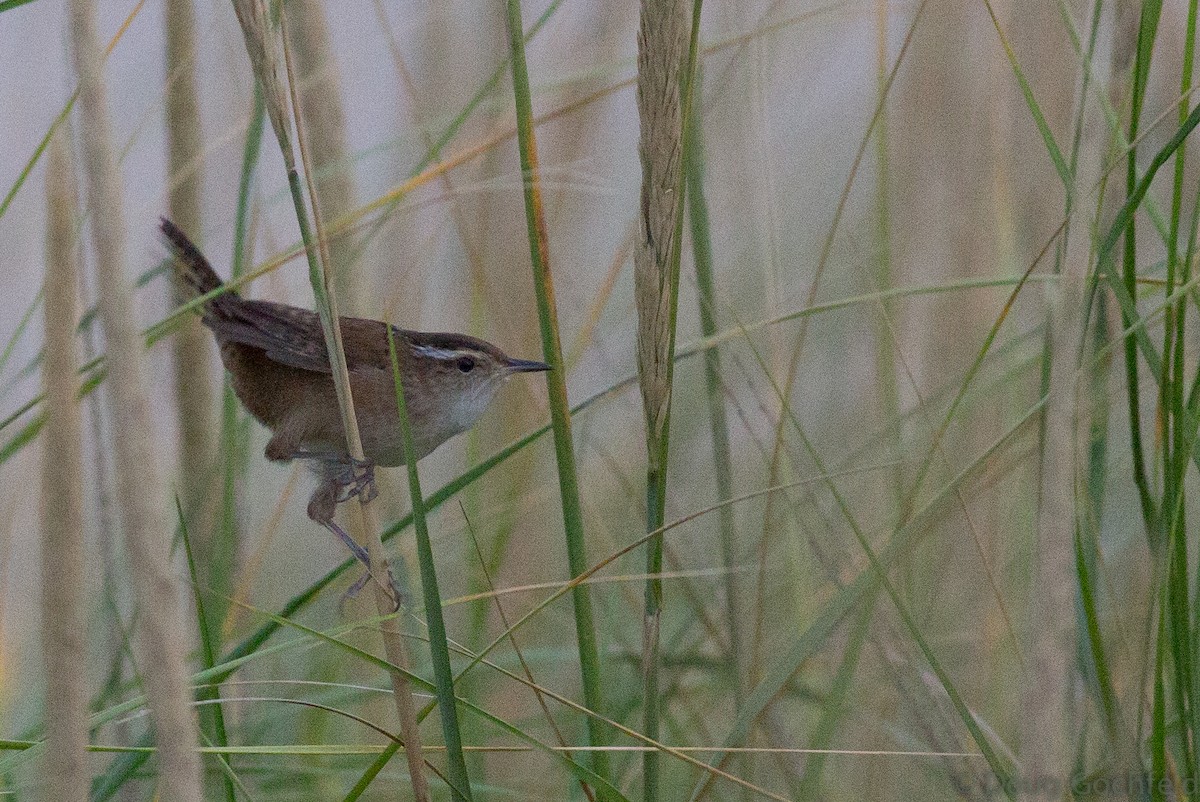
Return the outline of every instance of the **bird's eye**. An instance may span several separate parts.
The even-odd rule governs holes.
[[[474,358],[467,356],[462,356],[457,361],[457,366],[460,371],[464,373],[468,373],[473,370],[476,364]]]

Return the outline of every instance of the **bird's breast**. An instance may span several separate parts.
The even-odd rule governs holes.
[[[491,394],[485,399],[475,394],[468,396],[458,394],[451,399],[434,398],[420,388],[406,388],[406,402],[417,460],[423,458],[449,439],[471,428],[486,410]],[[367,457],[379,465],[396,466],[404,464],[403,436],[390,371],[384,376],[359,382],[366,392],[361,393],[355,387],[355,402],[364,449]]]

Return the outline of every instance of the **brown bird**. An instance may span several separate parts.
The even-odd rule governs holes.
[[[337,535],[365,565],[368,555],[333,519],[336,505],[362,493],[374,497],[374,465],[397,466],[405,463],[386,325],[381,321],[341,316],[340,323],[352,391],[366,462],[355,461],[349,455],[322,327],[316,312],[280,303],[245,299],[229,289],[204,303],[202,322],[213,331],[236,395],[250,413],[273,432],[264,452],[269,461],[307,460],[321,479],[308,504],[308,516]],[[512,358],[488,342],[464,334],[419,332],[392,327],[400,373],[418,460],[450,438],[474,426],[503,384],[514,374],[550,370],[546,363]],[[159,226],[173,252],[176,271],[199,296],[223,288],[220,278],[201,252],[175,224],[164,218]]]

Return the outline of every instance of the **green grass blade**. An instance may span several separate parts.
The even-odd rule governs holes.
[[[546,244],[545,224],[537,168],[537,154],[532,121],[532,108],[520,0],[507,0],[507,18],[521,169],[523,178],[526,219],[544,359],[553,368],[545,374],[551,414],[569,570],[574,577],[586,570],[587,562],[583,515],[578,484],[556,306]],[[579,584],[573,594],[578,654],[585,702],[589,709],[602,714],[604,710],[600,662],[590,590]],[[596,719],[589,717],[587,721],[590,746],[605,746],[609,741],[608,733]],[[610,777],[607,753],[597,750],[590,755],[596,775]],[[599,796],[603,802],[613,797],[602,789]]]
[[[1047,151],[1061,180],[1069,193],[1072,189],[1072,174],[1053,135],[1043,112],[1036,99],[1012,48],[1005,35],[990,0],[984,0],[984,4],[990,17],[1011,68],[1017,80],[1027,107],[1037,127]]]
[[[684,159],[689,222],[696,278],[701,336],[707,338],[718,334],[715,312],[712,235],[704,186],[704,146],[700,104],[702,93],[697,92],[692,95],[693,107],[687,121],[692,130],[686,141],[688,152]],[[730,639],[728,661],[738,675],[733,684],[735,704],[739,704],[744,691],[740,668],[745,654],[741,635],[747,619],[742,607],[741,592],[734,569],[738,561],[737,533],[733,511],[723,507],[719,519],[722,564],[727,570],[725,581],[727,631]],[[709,423],[713,448],[716,497],[722,499],[733,497],[733,464],[722,384],[720,349],[707,349],[704,358],[704,372],[709,414]],[[701,83],[698,72],[696,82]]]
[[[233,576],[241,535],[237,503],[237,481],[246,469],[248,417],[242,414],[230,380],[226,375],[222,394],[220,444],[222,460],[221,471],[221,499],[219,517],[219,533],[213,554],[223,563],[213,572]],[[236,279],[244,273],[249,251],[246,241],[250,214],[250,197],[260,153],[266,115],[261,90],[255,82],[254,107],[244,143],[235,212],[232,265],[232,278]]]
[[[914,546],[926,532],[932,517],[986,461],[1008,443],[1041,412],[1047,402],[1044,396],[975,459],[948,482],[903,526],[899,529],[865,569],[850,583],[841,587],[823,607],[814,620],[793,640],[786,653],[780,656],[765,672],[762,679],[747,697],[741,711],[722,740],[723,746],[730,747],[744,743],[754,723],[804,662],[816,654],[846,615],[861,605],[869,592],[875,592],[888,567]],[[985,756],[1003,789],[1011,777],[1011,770],[994,751],[970,711],[960,707],[960,715],[965,715],[964,721]],[[709,761],[710,766],[719,766],[730,754],[726,752],[717,752]],[[708,781],[703,779],[694,789],[690,799],[694,802],[707,787]]]
[[[847,700],[858,665],[862,647],[867,638],[878,595],[873,586],[865,597],[852,629],[840,664],[824,706],[820,720],[809,743],[809,748],[815,750],[806,764],[801,786],[797,795],[801,799],[817,798],[827,757],[823,752],[831,747],[832,739],[838,725],[848,713]]]
[[[45,151],[55,132],[70,115],[78,95],[76,91],[50,126],[46,133],[40,141],[18,175],[16,180],[0,203],[0,218],[1,220],[11,204]],[[5,2],[15,2],[18,6],[32,0],[5,0]],[[6,10],[2,5],[0,11]]]
[[[1125,232],[1129,222],[1138,210],[1158,170],[1170,159],[1200,122],[1200,103],[1186,117],[1169,140],[1155,155],[1111,223],[1098,249],[1097,262],[1103,266],[1111,257],[1117,243]]]
[[[189,533],[180,498],[177,494],[174,499],[177,516],[177,522],[182,538],[193,594],[201,646],[202,665],[206,669],[212,669],[215,659],[214,638],[209,626],[209,620],[206,615],[203,595],[199,586],[198,575]],[[197,701],[200,705],[202,723],[206,718],[211,730],[210,742],[222,747],[228,746],[228,739],[220,692],[220,684],[214,683],[202,687],[196,694]],[[225,797],[229,802],[235,802],[236,797],[233,779],[228,775],[223,774]],[[210,701],[214,704],[203,704]]]
[[[612,794],[615,802],[629,802],[619,791],[605,780],[573,760],[568,755],[553,749],[515,726],[465,699],[459,698],[455,701],[463,710],[481,718],[502,731],[513,736],[553,757],[556,762],[566,767],[573,775],[598,788]],[[338,634],[328,634],[307,627],[289,619],[272,616],[277,625],[295,629],[310,638],[326,643],[364,662],[388,671],[400,671],[415,686],[427,691],[436,693],[436,685],[409,671],[341,640]],[[341,629],[348,633],[364,624],[359,622]]]
[[[1140,384],[1136,344],[1131,338],[1124,341],[1124,356],[1134,482],[1137,487],[1147,531],[1153,545],[1162,541],[1162,512],[1152,500],[1144,447],[1142,442],[1140,404]],[[1128,139],[1132,143],[1136,143],[1149,70],[1152,45],[1161,9],[1161,0],[1148,0],[1142,6],[1137,45],[1130,110]],[[1136,297],[1137,259],[1137,245],[1135,217],[1130,215],[1123,230],[1122,277],[1126,293],[1132,298]],[[1137,188],[1136,144],[1131,144],[1126,161],[1126,193],[1131,196]],[[1122,307],[1122,325],[1127,326],[1136,316],[1136,311]],[[1160,390],[1165,390],[1166,374],[1162,373],[1160,364],[1156,370],[1159,376]]]
[[[1119,709],[1111,678],[1110,661],[1105,649],[1096,600],[1094,549],[1086,550],[1083,538],[1077,526],[1075,538],[1075,548],[1076,568],[1081,597],[1081,603],[1089,653],[1092,661],[1092,668],[1106,727],[1114,740],[1123,728]]]
[[[1094,279],[1106,281],[1128,322],[1125,327],[1128,336],[1132,336],[1149,368],[1151,377],[1158,383],[1162,376],[1162,357],[1141,323],[1134,298],[1128,291],[1124,280],[1113,268],[1113,251],[1144,198],[1157,171],[1168,161],[1195,127],[1200,123],[1200,104],[1198,104],[1171,138],[1155,155],[1142,177],[1119,210],[1101,242],[1096,259],[1097,273]]]
[[[41,304],[44,290],[40,288],[37,293],[26,309],[13,333],[0,356],[0,373],[1,375],[18,343],[26,330],[35,313]]]
[[[448,778],[454,799],[469,802],[473,798],[463,752],[454,691],[454,681],[436,571],[417,466],[417,458],[395,344],[393,326],[387,325],[388,345],[412,506],[412,517],[416,539],[426,616],[439,710],[447,752]]]

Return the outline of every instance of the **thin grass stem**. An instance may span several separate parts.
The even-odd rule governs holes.
[[[520,0],[506,0],[507,16],[520,160],[523,178],[527,229],[544,358],[553,368],[545,373],[550,408],[569,570],[573,578],[587,569],[584,523],[572,440],[570,411],[567,398],[562,351],[540,183]],[[601,687],[601,669],[590,590],[579,584],[572,590],[578,651],[584,698],[587,708],[602,715],[605,709]],[[589,746],[595,747],[609,744],[607,729],[590,716],[587,720]],[[591,764],[596,774],[606,780],[610,779],[608,756],[603,750],[592,753]],[[614,798],[601,787],[598,797],[604,802]]]

